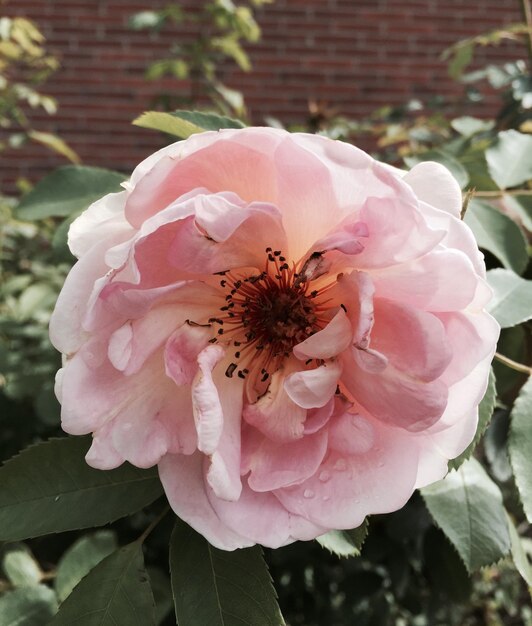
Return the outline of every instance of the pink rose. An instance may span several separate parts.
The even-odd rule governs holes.
[[[262,128],[203,133],[159,151],[138,166],[123,191],[98,200],[72,224],[68,239],[72,251],[79,259],[66,280],[51,322],[52,343],[66,356],[57,384],[65,432],[94,435],[86,461],[95,468],[110,469],[126,461],[143,468],[158,464],[162,482],[173,510],[217,547],[229,550],[258,543],[272,547],[359,525],[367,514],[386,513],[402,507],[415,489],[444,477],[449,459],[459,455],[472,440],[499,328],[483,308],[490,297],[483,261],[469,228],[460,221],[461,192],[448,170],[436,163],[422,163],[406,173],[379,163],[351,145],[321,137]]]

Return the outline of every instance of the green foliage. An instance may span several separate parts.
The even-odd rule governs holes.
[[[143,114],[133,121],[133,124],[141,127],[160,131],[181,139],[185,139],[192,135],[206,131],[213,130],[218,130],[224,128],[243,128],[244,124],[240,121],[210,113],[204,113],[188,111],[176,111],[169,113],[150,111]]]
[[[141,469],[125,464],[116,469],[104,472],[91,468],[85,463],[84,456],[88,448],[87,438],[76,437],[53,440],[27,448],[18,456],[5,463],[0,470],[0,540],[10,541],[70,530],[102,525],[134,512],[150,503],[162,494],[162,490],[155,471]]]
[[[109,193],[116,192],[121,190],[120,184],[125,180],[125,176],[116,172],[95,167],[79,166],[72,165],[59,168],[43,178],[29,193],[24,196],[17,207],[16,214],[19,219],[30,220],[42,219],[52,216],[59,216],[63,217],[78,214],[85,209],[96,200]]]
[[[510,270],[499,269],[495,269],[488,272],[488,282],[494,293],[492,300],[489,302],[487,307],[489,311],[499,323],[502,328],[506,328],[518,325],[532,318],[532,281],[523,279],[519,276]]]
[[[55,113],[57,108],[56,101],[51,97],[40,93],[39,88],[58,67],[58,60],[47,52],[44,37],[34,22],[23,17],[0,17],[0,129],[8,132],[0,142],[0,154],[8,148],[18,148],[28,141],[32,140],[45,145],[73,162],[79,162],[79,157],[65,142],[55,135],[34,130],[28,117],[27,110],[40,108],[49,114]]]
[[[323,547],[340,557],[358,556],[368,533],[368,522],[367,518],[359,527],[351,530],[333,530],[317,538],[318,543]]]
[[[527,248],[527,242],[521,229],[512,219],[485,201],[472,199],[468,205],[464,220],[473,232],[479,246],[495,255],[507,269],[512,270],[518,274],[522,274],[528,265],[529,260]]]
[[[44,585],[40,585],[33,587],[22,587],[8,592],[0,597],[0,614],[3,626],[46,626],[57,610],[57,603],[55,595],[51,589]]]
[[[148,577],[145,569],[141,543],[135,542],[115,551],[104,559],[82,579],[60,607],[50,626],[70,626],[75,623],[87,626],[115,626],[119,624],[145,626],[155,626],[155,607]]]
[[[496,385],[495,374],[491,368],[487,388],[483,398],[479,405],[478,413],[479,417],[476,433],[474,439],[464,452],[454,459],[449,462],[449,469],[457,469],[461,466],[463,462],[470,458],[485,432],[489,424],[492,417],[496,402]]]
[[[531,376],[521,390],[511,413],[511,420],[509,444],[509,454],[521,500],[528,521],[532,522],[532,457],[531,453],[532,447],[532,378]]]
[[[117,549],[115,533],[108,530],[102,530],[90,535],[85,535],[75,542],[64,554],[58,563],[55,581],[55,588],[59,602],[63,602],[85,575],[89,573],[98,563]]]
[[[229,552],[225,552],[212,547],[204,538],[182,522],[178,521],[172,535],[170,550],[170,563],[177,621],[180,626],[196,626],[196,624],[209,624],[209,626],[238,626],[242,624],[253,624],[253,626],[283,626],[284,621],[280,613],[271,579],[258,546]]]
[[[135,30],[149,30],[158,31],[168,26],[177,25],[191,29],[198,34],[193,41],[176,43],[170,51],[170,57],[152,62],[146,73],[147,79],[154,80],[169,76],[178,80],[189,79],[191,87],[190,98],[179,100],[179,105],[195,105],[197,100],[206,95],[221,113],[240,116],[246,115],[242,95],[230,89],[219,80],[218,67],[229,59],[241,70],[248,73],[251,69],[251,63],[243,45],[248,42],[254,43],[260,39],[261,32],[253,11],[274,0],[249,0],[236,4],[231,0],[210,0],[203,3],[199,11],[184,7],[177,3],[171,4],[158,11],[142,11],[132,16],[129,21],[130,27]]]
[[[476,460],[470,459],[461,465],[459,469],[451,471],[445,479],[422,489],[423,497],[429,510],[435,521],[455,547],[469,572],[496,562],[507,554],[510,548],[510,540],[506,516],[499,489]]]
[[[22,544],[10,544],[5,550],[2,562],[2,568],[7,578],[14,587],[26,587],[38,585],[41,581],[42,577],[42,572],[38,564],[26,545]]]
[[[513,130],[498,133],[495,143],[486,150],[486,158],[491,176],[501,189],[513,188],[524,183],[532,178],[532,136],[523,134]]]

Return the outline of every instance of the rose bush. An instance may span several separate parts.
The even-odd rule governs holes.
[[[353,146],[322,137],[261,128],[202,133],[158,151],[138,166],[122,192],[103,197],[71,225],[68,245],[79,260],[68,276],[49,326],[53,343],[66,357],[56,380],[64,430],[72,434],[94,434],[86,462],[105,471],[127,461],[142,468],[157,465],[172,509],[216,546],[229,550],[258,543],[273,547],[360,525],[367,514],[391,512],[403,506],[414,490],[444,477],[448,460],[460,454],[472,440],[499,328],[483,308],[492,295],[484,280],[484,264],[470,229],[460,220],[461,191],[447,169],[436,163],[421,163],[406,173],[379,163]]]

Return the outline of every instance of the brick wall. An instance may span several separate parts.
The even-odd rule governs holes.
[[[520,20],[519,0],[290,0],[276,0],[275,4],[263,8],[257,15],[264,34],[261,42],[248,48],[254,68],[248,75],[227,66],[222,77],[227,84],[243,92],[254,123],[260,124],[267,114],[288,123],[305,122],[309,99],[323,100],[348,116],[361,117],[386,104],[400,104],[415,96],[426,100],[437,93],[456,100],[463,90],[447,77],[446,65],[438,59],[442,50],[457,40]],[[170,81],[146,82],[142,76],[151,60],[164,57],[172,43],[193,37],[194,33],[175,30],[154,34],[131,32],[127,26],[128,17],[137,11],[164,6],[171,0],[8,0],[0,9],[0,15],[21,15],[36,21],[47,38],[50,50],[61,58],[61,68],[46,86],[46,91],[58,99],[59,113],[53,117],[34,115],[36,128],[60,134],[79,154],[85,163],[128,171],[140,160],[164,142],[159,134],[131,126],[129,121],[148,108],[152,99],[164,89],[180,95],[188,94],[189,85]],[[64,161],[37,145],[0,157],[0,186],[5,190],[17,176],[26,176],[35,181],[45,172]],[[496,49],[481,50],[477,57],[478,64],[514,59],[517,51],[524,55],[524,49],[507,43]],[[492,94],[474,113],[487,116],[496,111],[496,99]],[[184,4],[197,7],[202,2],[187,0]]]

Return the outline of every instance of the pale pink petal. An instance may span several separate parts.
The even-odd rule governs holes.
[[[352,343],[353,337],[353,333],[350,322],[343,309],[340,309],[323,330],[319,331],[294,347],[293,352],[296,357],[301,360],[314,359],[328,359],[335,356],[344,350]]]
[[[198,371],[192,383],[192,403],[198,439],[198,449],[206,454],[212,454],[217,449],[224,425],[224,417],[223,410],[216,386],[212,378],[212,369],[223,359],[225,352],[220,345],[207,345],[197,356]]]
[[[191,313],[190,309],[175,304],[155,305],[145,316],[135,320],[128,321],[110,336],[108,355],[111,362],[116,369],[123,371],[126,376],[139,371],[148,357],[156,350],[162,346],[173,332],[177,325],[182,324],[185,317]],[[204,335],[207,330],[202,329]]]
[[[445,210],[440,210],[421,201],[420,205],[424,216],[430,226],[436,230],[442,230],[445,234],[440,243],[440,247],[447,249],[456,249],[466,254],[471,261],[477,274],[481,277],[485,277],[486,271],[483,254],[479,250],[474,236],[470,228],[462,220]]]
[[[93,203],[77,218],[71,223],[68,234],[68,245],[73,255],[80,258],[86,254],[90,248],[101,243],[103,239],[108,239],[109,237],[123,239],[134,235],[135,231],[124,217],[124,209],[127,193],[123,191],[116,193],[111,193]]]
[[[244,420],[274,441],[284,442],[299,438],[303,436],[305,418],[307,411],[292,401],[284,389],[285,376],[295,369],[289,365],[286,369],[275,372],[272,377],[267,392],[254,403],[244,405],[243,416]]]
[[[93,342],[83,347],[65,366],[62,378],[62,426],[65,431],[74,434],[83,434],[93,431],[98,437],[98,431],[104,427],[116,452],[127,460],[140,467],[147,467],[156,463],[166,451],[192,453],[196,446],[196,438],[189,392],[182,391],[164,375],[162,355],[157,353],[146,362],[141,372],[127,377],[112,367],[109,361],[93,354],[95,348]]]
[[[374,318],[373,303],[373,298],[375,290],[371,276],[364,272],[352,271],[338,276],[336,286],[324,294],[323,299],[333,298],[333,302],[344,306],[353,331],[353,343],[362,348],[367,347]],[[321,299],[317,297],[316,304],[320,303]]]
[[[313,247],[317,250],[323,252],[335,250],[347,255],[356,255],[363,251],[366,240],[369,235],[369,230],[366,223],[355,221],[348,217],[348,221],[344,221],[330,234],[316,242]]]
[[[198,452],[190,456],[167,454],[159,463],[159,473],[163,487],[171,507],[177,515],[205,537],[213,546],[225,550],[231,550],[251,546],[256,542],[237,533],[226,525],[218,516],[207,497],[203,471],[204,456]]]
[[[428,427],[440,418],[446,408],[448,392],[447,386],[439,380],[426,382],[421,380],[413,379],[389,365],[383,370],[373,373],[362,368],[352,356],[345,352],[342,358],[344,362],[342,381],[352,396],[354,400],[375,417],[385,422],[410,430],[417,431]]]
[[[359,526],[368,514],[388,513],[402,507],[412,494],[416,478],[418,459],[418,446],[412,435],[400,429],[392,428],[365,414],[364,443],[357,454],[354,450],[349,454],[332,450],[316,473],[301,484],[275,491],[275,495],[290,512],[306,517],[309,521],[327,528],[347,529]]]
[[[218,498],[230,501],[235,501],[239,499],[242,487],[240,476],[241,444],[241,425],[244,381],[240,379],[230,380],[225,375],[228,362],[221,362],[215,370],[213,376],[213,381],[216,387],[223,414],[223,428],[217,448],[211,456],[206,475],[206,480]]]
[[[418,258],[435,248],[444,236],[444,232],[429,227],[421,212],[416,205],[403,202],[396,198],[377,198],[369,197],[361,209],[359,219],[367,226],[368,236],[364,241],[364,248],[355,258],[354,262],[359,269],[388,267]]]
[[[465,309],[474,300],[479,279],[468,257],[463,253],[453,250],[439,250],[430,253],[419,259],[394,267],[389,268],[372,276],[375,286],[377,296],[401,302],[413,307],[435,312],[441,312]]]
[[[121,465],[126,460],[114,447],[112,439],[113,422],[109,422],[103,426],[94,433],[91,446],[85,456],[85,460],[89,466],[102,470],[107,470],[115,468]]]
[[[50,321],[50,337],[53,344],[58,350],[65,354],[70,354],[78,350],[88,336],[82,327],[82,323],[93,285],[100,278],[106,274],[108,268],[103,260],[104,254],[111,242],[107,240],[103,240],[98,244],[92,247],[74,266],[68,275],[58,299]]]
[[[327,450],[327,430],[322,430],[314,434],[306,435],[300,439],[282,444],[263,438],[262,443],[250,454],[249,465],[250,475],[247,482],[253,491],[263,492],[299,483],[308,478],[314,473],[320,465]]]
[[[391,364],[400,371],[420,380],[429,381],[438,378],[448,366],[452,357],[452,351],[442,322],[433,314],[388,300],[376,298],[375,303],[375,320],[371,335],[371,347],[385,355]]]
[[[329,430],[329,447],[337,452],[347,455],[357,455],[364,454],[370,450],[374,446],[375,440],[375,430],[372,422],[362,415],[348,411],[336,417],[330,421]]]
[[[493,356],[493,348],[499,336],[500,328],[496,321],[486,313],[466,313],[455,312],[451,313],[441,313],[437,315],[444,325],[448,341],[452,348],[453,358],[443,374],[442,379],[447,385],[452,385],[468,375],[478,363],[482,361],[489,355]],[[463,350],[466,345],[468,350]]]
[[[165,345],[165,353],[164,357],[166,374],[178,385],[190,385],[198,371],[198,356],[202,350],[206,347],[212,335],[212,331],[208,328],[185,324],[173,333],[168,339]]]
[[[331,361],[313,369],[296,372],[286,377],[284,384],[284,388],[290,399],[298,405],[306,409],[325,406],[334,394],[337,388],[339,378],[342,371],[342,364],[338,361]]]
[[[439,163],[427,161],[416,165],[403,177],[403,181],[410,185],[419,199],[436,208],[449,213],[455,217],[460,218],[462,206],[462,195],[460,187],[456,180],[447,168]]]
[[[283,546],[298,540],[310,540],[325,532],[324,528],[309,521],[300,515],[290,513],[286,509],[272,493],[252,491],[250,487],[244,483],[241,496],[238,501],[230,502],[216,498],[212,491],[208,492],[209,501],[220,519],[235,532],[248,538],[266,547],[275,548]]]

